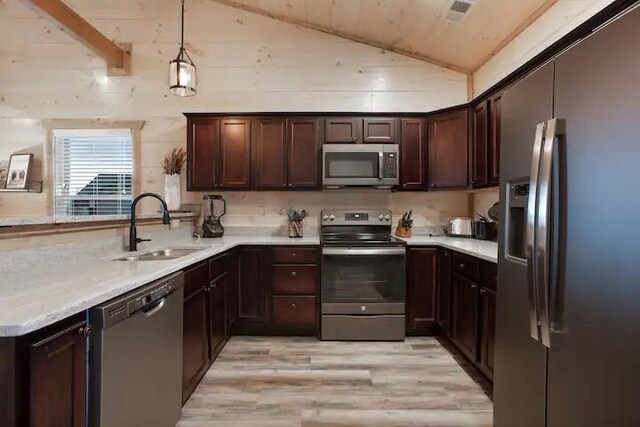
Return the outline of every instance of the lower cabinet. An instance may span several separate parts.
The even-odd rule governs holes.
[[[208,322],[208,303],[206,283],[201,288],[184,300],[183,325],[183,404],[187,400],[210,365],[209,351]]]
[[[493,368],[495,341],[496,298],[496,294],[492,291],[483,287],[480,291],[480,336],[479,367],[489,379],[493,379]]]
[[[436,320],[440,334],[446,337],[450,337],[451,309],[451,251],[447,249],[438,249],[438,261],[437,265],[438,275],[437,297]]]
[[[452,275],[452,325],[450,337],[454,344],[471,360],[475,362],[477,357],[478,335],[478,285],[474,282],[459,274],[454,272]]]
[[[22,337],[0,338],[0,384],[2,384],[0,408],[0,425],[8,427],[49,427],[53,426],[82,427],[86,425],[87,336],[91,330],[87,327],[85,314],[81,313]]]
[[[219,353],[226,342],[227,337],[226,307],[225,292],[225,288],[227,281],[228,273],[224,272],[222,275],[214,279],[210,284],[208,288],[209,314],[209,352],[212,362]]]
[[[431,335],[435,333],[436,315],[437,269],[437,248],[409,248],[407,260],[408,271],[407,292],[406,298],[407,302],[407,326],[406,331],[408,335]]]

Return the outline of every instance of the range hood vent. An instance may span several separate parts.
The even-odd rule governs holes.
[[[455,23],[461,23],[466,17],[469,13],[475,3],[475,0],[454,0],[449,7],[446,12],[444,18],[446,20]]]

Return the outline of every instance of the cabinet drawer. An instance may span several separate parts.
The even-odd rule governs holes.
[[[318,260],[318,248],[286,247],[277,247],[272,249],[272,258],[274,264],[315,264]]]
[[[209,269],[206,261],[184,270],[184,300],[209,284]]]
[[[317,323],[317,316],[316,297],[312,296],[300,296],[296,297],[282,296],[273,296],[273,319],[275,324],[279,325],[302,328],[315,328]]]
[[[479,282],[481,278],[480,269],[480,262],[478,259],[458,253],[454,253],[452,260],[452,266],[453,270],[466,278],[475,282]]]
[[[223,274],[228,271],[228,256],[226,253],[216,257],[210,260],[209,262],[210,280],[214,280],[219,277]]]
[[[273,290],[274,294],[296,295],[316,295],[318,270],[316,266],[302,265],[275,265],[273,268]]]
[[[483,286],[495,292],[497,291],[497,264],[488,262],[483,262],[481,267],[482,269],[482,282]]]

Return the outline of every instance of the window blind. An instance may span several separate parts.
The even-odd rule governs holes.
[[[129,130],[107,130],[74,130],[54,131],[53,143],[55,164],[54,171],[54,207],[55,215],[59,217],[72,216],[110,215],[129,214],[132,197],[132,174],[133,170],[132,147],[132,137]]]

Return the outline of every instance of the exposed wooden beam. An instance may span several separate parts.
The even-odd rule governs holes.
[[[546,12],[560,0],[547,0],[512,31],[486,56],[473,68],[474,73],[483,66],[499,52]]]
[[[466,74],[468,74],[472,71],[434,58],[411,51],[391,45],[377,42],[372,40],[339,30],[322,26],[299,19],[267,11],[260,8],[240,3],[234,0],[211,0],[221,4],[264,16],[284,22],[350,40],[359,43],[364,44],[412,58],[448,69]]]
[[[107,62],[107,75],[131,75],[131,44],[123,44],[119,45],[108,38],[90,24],[61,0],[20,0],[24,3],[36,11],[42,16],[50,20],[62,31],[68,34],[78,40],[95,53]]]

